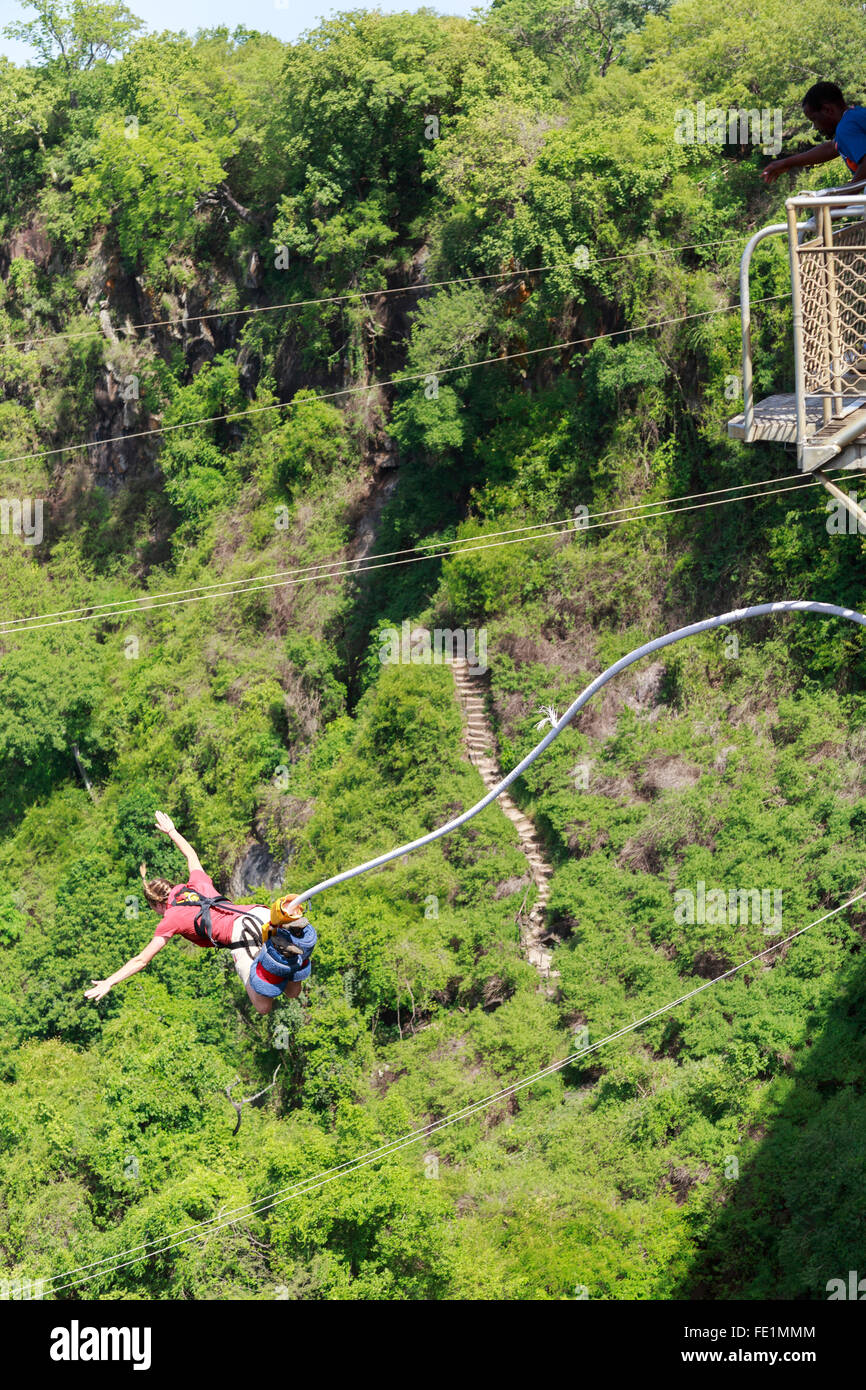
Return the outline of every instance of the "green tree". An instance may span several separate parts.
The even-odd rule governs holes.
[[[540,59],[553,63],[561,71],[565,90],[581,87],[589,75],[604,76],[622,55],[626,36],[639,29],[649,15],[666,13],[672,0],[580,0],[576,3],[565,3],[561,0],[491,0],[490,27],[516,44],[528,48]]]
[[[46,139],[54,106],[50,87],[33,71],[16,67],[3,55],[0,59],[0,165],[3,177],[3,209],[8,216],[14,213],[16,192],[39,188],[45,165]],[[34,159],[33,146],[39,150],[39,156]]]
[[[36,17],[28,21],[16,21],[4,27],[4,34],[34,47],[44,65],[57,64],[69,78],[74,73],[88,71],[97,63],[124,51],[145,26],[126,5],[116,0],[37,0],[19,0],[24,7],[36,12]]]

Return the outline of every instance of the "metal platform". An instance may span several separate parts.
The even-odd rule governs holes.
[[[809,473],[826,465],[847,467],[847,454],[866,434],[866,181],[859,197],[846,188],[794,196],[786,200],[786,221],[762,228],[750,238],[740,262],[743,413],[728,422],[728,436],[746,442],[762,441],[796,447],[799,469]],[[794,393],[774,395],[756,403],[753,388],[751,315],[749,278],[752,253],[766,238],[787,234],[791,275]],[[797,219],[803,212],[810,214],[806,223]]]
[[[798,443],[796,394],[775,394],[760,402],[755,403],[752,428],[747,437],[744,413],[727,422],[728,437],[750,442],[763,441],[794,445]],[[866,394],[847,401],[827,425],[823,424],[823,397],[819,394],[805,396],[806,433],[810,449],[822,450],[835,447],[834,440],[843,427],[853,425],[856,419],[862,420],[866,432]],[[861,390],[866,382],[860,380]]]
[[[795,448],[798,468],[821,483],[866,532],[866,512],[855,499],[828,476],[828,471],[866,468],[866,180],[853,191],[847,187],[794,196],[786,200],[786,221],[764,227],[750,237],[740,261],[743,413],[728,422],[728,436],[746,442],[772,442]],[[791,301],[795,392],[754,401],[749,275],[752,253],[766,238],[787,234],[791,275]],[[797,220],[803,211],[809,214],[807,222]]]
[[[754,405],[754,423],[747,442],[766,441],[796,445],[798,436],[797,431],[796,397],[794,393],[773,395]],[[819,394],[806,397],[806,421],[810,434],[820,428],[822,417],[822,399]],[[728,437],[746,441],[747,437],[744,413],[727,422]]]

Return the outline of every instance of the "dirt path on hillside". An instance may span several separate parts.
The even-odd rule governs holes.
[[[497,804],[517,829],[521,848],[528,862],[530,873],[538,891],[535,903],[527,915],[522,910],[519,916],[522,947],[529,962],[534,965],[545,980],[558,979],[558,972],[551,971],[551,952],[547,945],[550,935],[545,922],[546,907],[550,896],[550,879],[554,870],[545,857],[533,825],[505,791],[497,799]],[[495,755],[495,740],[486,710],[484,696],[486,681],[463,659],[456,658],[451,661],[457,696],[466,725],[465,734],[469,758],[480,773],[486,787],[490,789],[501,780],[502,774]]]

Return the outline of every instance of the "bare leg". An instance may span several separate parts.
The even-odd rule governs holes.
[[[273,1011],[274,999],[259,994],[250,986],[250,970],[262,942],[261,927],[268,915],[268,909],[255,907],[241,917],[236,917],[231,938],[236,942],[245,942],[245,950],[232,951],[233,965],[257,1014],[266,1015]]]
[[[254,1007],[259,1014],[264,1015],[271,1013],[275,1002],[274,998],[263,996],[257,993],[252,987],[247,979],[246,986],[246,991]]]
[[[247,980],[246,991],[257,1012],[263,1015],[269,1014],[272,1010],[276,1001],[276,997],[266,997],[257,993]],[[283,997],[290,998],[296,998],[301,994],[302,982],[298,981],[288,983]]]
[[[246,940],[246,951],[233,952],[233,961],[239,977],[244,985],[247,995],[258,1014],[267,1015],[273,1011],[276,1000],[279,996],[271,997],[261,995],[254,990],[250,982],[251,967],[261,945],[261,926],[268,916],[268,908],[253,908],[241,918],[237,917],[233,931],[233,940],[237,941]],[[296,998],[301,994],[302,981],[293,981],[288,984],[284,992],[286,998]]]

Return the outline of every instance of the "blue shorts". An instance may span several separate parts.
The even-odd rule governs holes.
[[[274,976],[268,968],[267,960],[262,962],[264,947],[250,968],[249,983],[255,992],[266,997],[277,997],[282,995],[289,984],[307,979],[311,974],[311,963],[309,959],[301,969],[279,977]],[[259,968],[261,962],[263,970],[268,970],[270,980],[260,973]]]
[[[274,998],[283,994],[289,984],[306,980],[311,974],[310,956],[317,938],[314,928],[305,921],[302,933],[285,934],[291,944],[300,946],[305,955],[294,957],[290,955],[288,959],[279,952],[271,941],[263,943],[250,968],[249,983],[255,992],[266,997]],[[298,960],[298,966],[293,965],[294,959]]]

